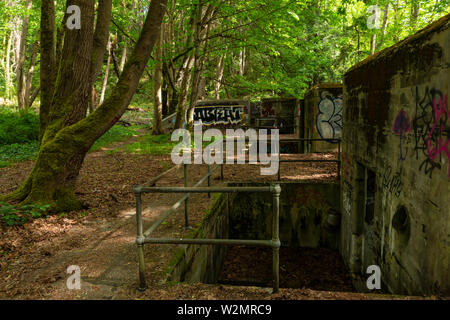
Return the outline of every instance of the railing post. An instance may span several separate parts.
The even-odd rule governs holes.
[[[278,169],[277,176],[278,174],[277,178],[278,176],[278,181],[281,181],[281,172],[280,174],[281,168],[281,162],[279,161],[278,165]]]
[[[272,231],[272,240],[275,245],[273,247],[273,293],[277,293],[279,288],[279,247],[280,243],[279,236],[279,204],[281,189],[280,184],[275,184],[273,192],[273,208]]]
[[[136,211],[137,233],[137,238],[136,240],[137,244],[137,248],[139,268],[139,284],[138,291],[144,291],[147,289],[145,277],[145,264],[143,246],[143,238],[144,238],[143,234],[142,211],[142,204],[141,191],[135,192],[136,202]]]
[[[221,163],[221,174],[220,172],[221,176],[221,181],[224,181],[224,165],[225,164]]]
[[[189,228],[189,224],[188,207],[188,199],[190,198],[186,198],[185,203],[184,210],[185,208],[185,227],[186,229]],[[188,171],[187,164],[184,164],[184,186],[187,187],[188,187]]]

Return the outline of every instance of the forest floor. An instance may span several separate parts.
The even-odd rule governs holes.
[[[388,295],[356,293],[345,289],[348,283],[344,283],[335,291],[326,291],[309,288],[307,283],[300,289],[281,288],[278,294],[271,295],[269,287],[166,283],[167,267],[177,245],[147,245],[145,249],[146,273],[149,289],[143,293],[137,291],[137,264],[135,240],[136,231],[135,220],[135,200],[132,190],[133,185],[144,184],[172,166],[170,155],[138,155],[125,152],[108,152],[137,140],[133,137],[129,142],[122,142],[88,154],[80,174],[76,189],[77,194],[87,205],[88,209],[36,219],[21,226],[9,227],[0,224],[0,299],[394,299],[414,299],[418,297],[403,297]],[[282,177],[286,179],[333,180],[337,178],[335,164],[297,164],[287,163],[282,165]],[[181,196],[176,194],[154,194],[144,196],[144,227],[148,227]],[[32,168],[33,161],[25,161],[0,170],[0,194],[12,191],[24,180]],[[184,237],[184,211],[182,206],[155,231],[155,237]],[[259,165],[226,165],[225,170],[225,181],[259,180]],[[192,196],[190,202],[190,221],[193,226],[199,224],[211,201],[206,194]],[[66,271],[72,264],[81,268],[81,290],[67,290],[66,281],[69,276]],[[183,186],[183,169],[173,170],[159,182],[158,186]],[[206,165],[189,166],[190,185],[196,182],[208,172]],[[213,186],[221,183],[217,170],[212,181]],[[264,179],[275,180],[277,176]]]

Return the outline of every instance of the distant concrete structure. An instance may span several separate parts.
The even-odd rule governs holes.
[[[361,278],[363,287],[368,276],[365,272],[370,265],[380,265],[382,286],[392,292],[402,294],[439,294],[448,295],[450,290],[450,112],[448,103],[450,64],[450,14],[403,41],[372,56],[351,68],[344,76],[343,152],[342,157],[341,205],[342,211],[341,254],[355,276]]]
[[[193,118],[194,122],[201,121],[204,126],[222,128],[230,128],[239,127],[250,123],[250,102],[245,100],[202,100],[195,103]]]
[[[341,138],[342,126],[342,121],[343,99],[342,101],[343,88],[342,84],[336,83],[321,83],[309,89],[306,93],[304,99],[303,123],[300,125],[303,129],[303,134],[299,137],[303,138],[320,139],[337,139]],[[337,145],[330,142],[313,142],[304,144],[305,152],[316,152],[337,151]]]
[[[265,126],[265,124],[271,124],[275,122],[275,126],[280,129],[280,134],[291,134],[295,132],[295,115],[299,104],[299,100],[295,98],[268,98],[264,99],[261,99],[260,110],[260,115],[259,119],[256,119],[256,126]]]

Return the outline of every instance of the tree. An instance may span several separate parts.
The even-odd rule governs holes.
[[[26,0],[25,10],[26,10],[25,14],[22,21],[22,27],[21,34],[19,40],[19,44],[18,53],[19,51],[16,74],[17,80],[17,93],[18,107],[21,109],[29,106],[27,104],[30,97],[26,97],[26,89],[28,80],[26,76],[25,68],[26,58],[26,45],[28,33],[29,21],[29,12],[32,6],[32,0]],[[34,69],[34,65],[30,65],[30,69]],[[35,54],[33,59],[35,62]]]
[[[155,64],[153,81],[154,85],[153,91],[154,101],[154,115],[152,133],[154,135],[159,135],[163,133],[162,122],[162,67],[163,63],[162,58],[162,50],[163,38],[164,34],[163,31],[163,27],[158,38],[155,49]]]
[[[30,174],[23,184],[14,192],[0,198],[7,201],[19,201],[23,204],[30,203],[41,203],[50,204],[53,211],[73,210],[82,208],[82,204],[76,197],[74,191],[75,183],[86,154],[95,141],[113,126],[120,118],[127,108],[136,89],[158,36],[168,0],[152,0],[148,9],[148,13],[139,38],[131,54],[117,83],[102,105],[86,117],[92,85],[99,73],[103,60],[109,35],[109,27],[111,19],[112,0],[98,0],[97,21],[94,28],[95,9],[93,0],[79,0],[67,1],[67,5],[77,5],[81,10],[81,28],[70,30],[64,24],[63,31],[64,39],[60,56],[54,53],[58,51],[55,41],[55,8],[53,0],[41,0],[41,99],[40,122],[40,143],[37,158]]]

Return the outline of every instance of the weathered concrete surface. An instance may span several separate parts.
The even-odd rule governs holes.
[[[333,218],[328,216],[332,214],[338,217],[337,221],[340,221],[339,206],[339,185],[335,183],[329,183],[281,182],[282,191],[280,197],[280,238],[282,246],[295,247],[325,247],[338,249],[339,241],[339,225],[332,227],[330,223]],[[266,240],[271,239],[272,233],[272,194],[256,193],[238,193],[231,202],[230,221],[230,238],[243,239]],[[259,184],[235,183],[230,186],[259,186]]]
[[[322,138],[327,139],[336,139],[341,138],[342,124],[342,112],[343,108],[342,99],[342,95],[343,91],[342,84],[334,83],[322,83],[313,87],[306,92],[304,102],[304,130],[303,137],[308,138],[318,139]],[[306,147],[306,150],[310,152],[329,151],[337,151],[337,145],[324,142],[312,142],[310,148]]]
[[[226,247],[218,245],[186,245],[183,249],[179,249],[174,256],[169,266],[172,270],[168,278],[169,281],[182,282],[191,282],[216,283],[219,276],[225,253]],[[186,238],[213,239],[229,239],[229,219],[228,215],[229,201],[229,195],[225,194],[219,194],[212,206],[208,211],[199,226]]]
[[[381,266],[383,284],[394,293],[421,294],[448,294],[450,290],[450,196],[450,170],[449,166],[450,150],[450,114],[448,105],[449,83],[450,47],[449,14],[432,25],[394,46],[384,50],[353,67],[344,77],[344,103],[341,202],[342,210],[341,253],[355,274],[364,275],[369,264]]]
[[[261,100],[260,113],[260,118],[278,118],[279,123],[280,127],[280,133],[286,134],[290,134],[295,132],[295,114],[298,109],[300,103],[298,99],[292,98],[267,98]]]
[[[339,207],[339,185],[335,183],[287,183],[281,183],[282,191],[280,197],[280,238],[282,246],[297,247],[326,247],[338,250],[339,242],[339,227],[340,215],[337,211]],[[228,195],[224,194],[219,196],[203,220],[200,226],[192,233],[191,237],[198,238],[269,240],[272,238],[272,197],[270,193],[238,193]],[[176,281],[212,283],[217,282],[225,254],[226,246],[196,245],[189,245],[175,253],[170,266],[172,270],[168,278],[169,281]],[[263,183],[230,183],[227,185],[236,187],[249,186],[263,186]]]

